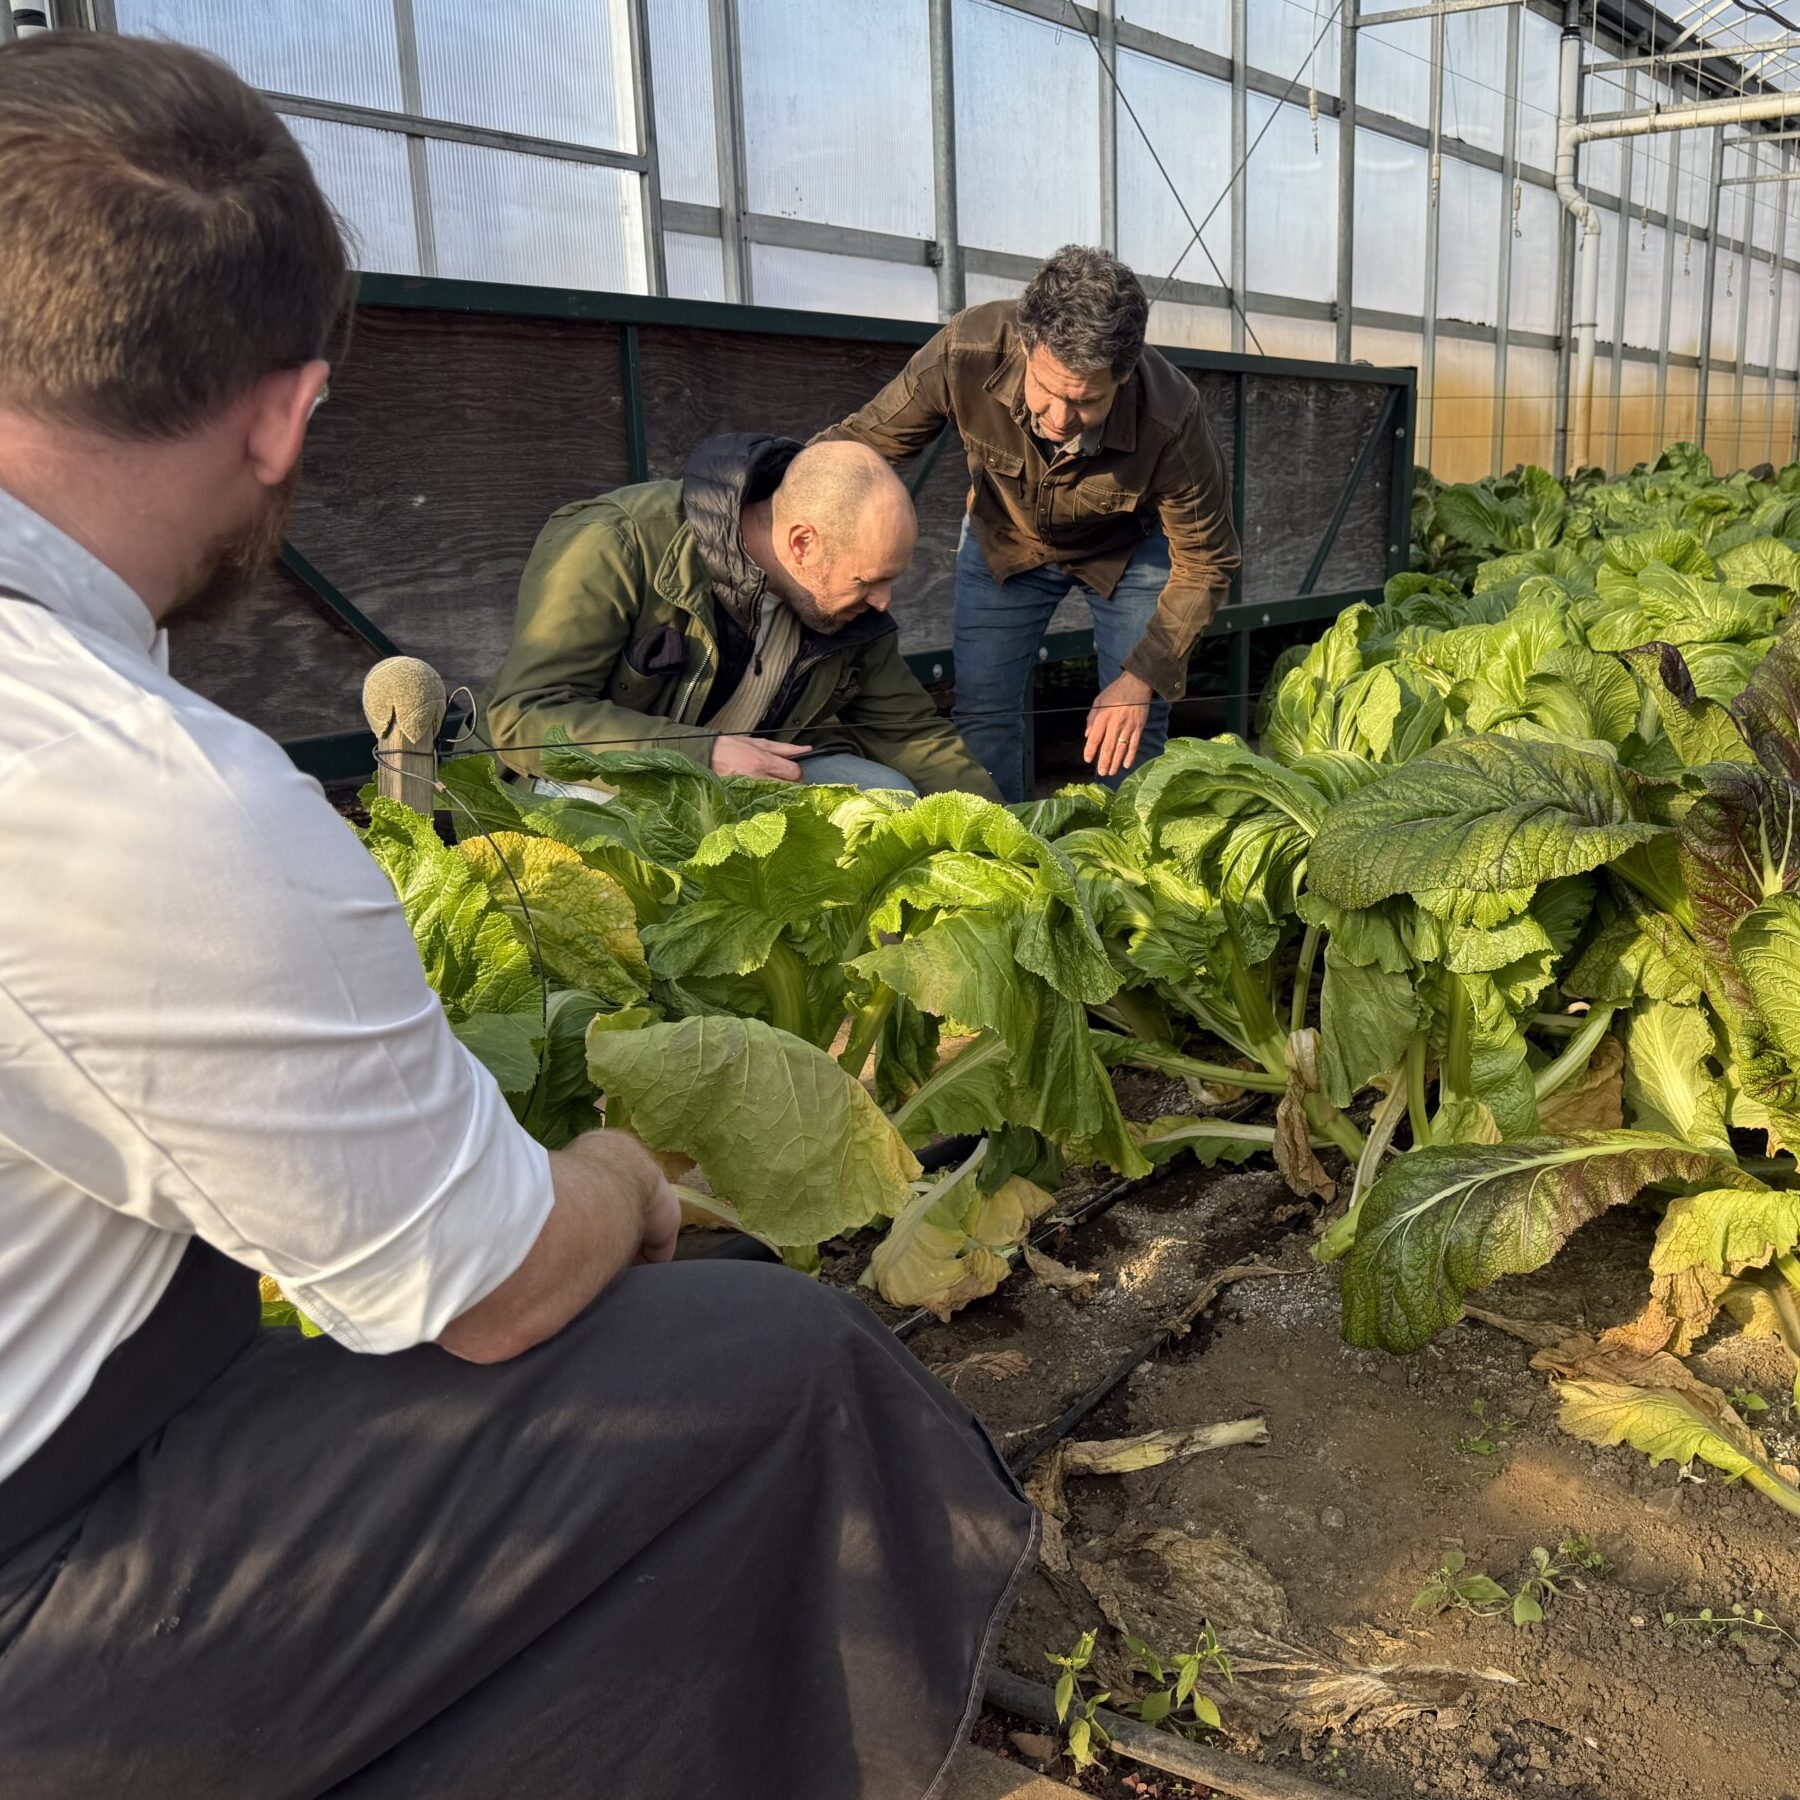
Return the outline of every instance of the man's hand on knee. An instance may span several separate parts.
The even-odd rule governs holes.
[[[625,1132],[596,1130],[549,1154],[555,1201],[536,1240],[511,1276],[450,1324],[438,1338],[440,1346],[466,1360],[487,1363],[509,1360],[556,1334],[628,1265],[668,1261],[680,1226],[680,1205],[661,1168],[638,1140]]]
[[[778,741],[726,735],[716,739],[712,754],[712,769],[721,776],[748,776],[797,782],[801,775],[800,764],[793,758],[809,754],[808,747]]]

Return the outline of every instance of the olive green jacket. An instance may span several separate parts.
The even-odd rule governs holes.
[[[708,558],[684,504],[684,483],[663,479],[559,509],[545,526],[522,575],[512,645],[481,706],[483,732],[509,768],[526,776],[542,774],[541,747],[556,727],[583,747],[671,749],[708,766],[714,736],[700,724],[721,658],[716,607],[734,603],[740,623],[753,627],[761,586],[746,596],[734,502],[729,520],[732,556]],[[939,715],[901,655],[894,621],[871,611],[831,636],[806,631],[793,673],[760,729],[823,750],[849,751],[893,767],[926,793],[960,788],[997,801],[999,794],[950,722]],[[717,489],[708,497],[715,513],[721,501]]]

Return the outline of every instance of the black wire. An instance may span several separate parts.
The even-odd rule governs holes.
[[[1330,15],[1314,39],[1308,54],[1277,100],[1268,117],[1227,181],[1218,198],[1182,249],[1152,299],[1159,298],[1166,289],[1195,242],[1234,188],[1252,156],[1290,96],[1342,9],[1342,0],[1335,0]],[[1354,145],[1346,147],[1341,141],[1338,147],[1339,156],[1354,152]]]
[[[1231,282],[1220,268],[1184,199],[1120,83],[1115,69],[1108,61],[1096,35],[1082,21],[1076,0],[1064,0],[1064,4],[1094,51],[1118,101],[1122,104],[1193,233],[1190,244],[1198,238],[1203,253],[1227,295],[1229,307],[1243,319],[1245,328],[1259,355],[1265,353]],[[1182,259],[1188,254],[1184,247]]]

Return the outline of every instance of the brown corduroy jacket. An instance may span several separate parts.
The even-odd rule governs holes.
[[[1152,622],[1124,664],[1167,700],[1184,694],[1190,649],[1225,595],[1240,558],[1223,463],[1190,380],[1161,354],[1148,347],[1114,399],[1097,452],[1047,465],[1024,398],[1025,351],[1016,323],[1016,300],[974,306],[954,316],[869,403],[818,437],[858,439],[896,463],[923,450],[947,422],[955,424],[968,457],[970,527],[994,577],[1001,579],[1053,564],[1102,595],[1110,595],[1138,544],[1160,526],[1170,544],[1171,572]]]

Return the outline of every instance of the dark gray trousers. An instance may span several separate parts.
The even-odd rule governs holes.
[[[477,1368],[430,1347],[372,1358],[285,1331],[263,1335],[69,1522],[0,1565],[0,1792],[20,1800],[199,1799],[524,1800],[917,1800],[935,1791],[977,1693],[984,1657],[1034,1541],[1034,1519],[972,1416],[855,1302],[778,1268],[697,1262],[630,1271],[559,1337],[510,1363]]]

